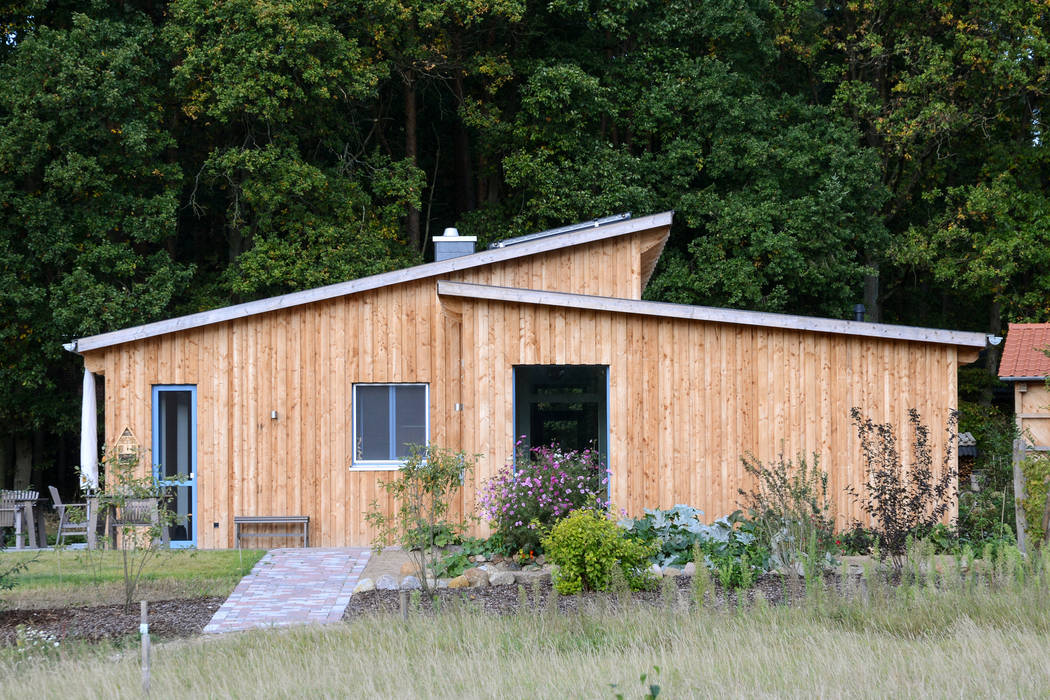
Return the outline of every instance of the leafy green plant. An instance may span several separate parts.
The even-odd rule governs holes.
[[[794,461],[781,456],[765,465],[752,455],[747,455],[742,461],[745,471],[754,479],[755,485],[750,491],[738,490],[759,542],[769,549],[773,564],[784,570],[796,572],[796,564],[807,559],[810,541],[816,544],[816,556],[823,561],[834,548],[834,517],[831,500],[828,495],[828,473],[819,468],[819,455],[814,453],[810,462],[801,454]]]
[[[939,473],[934,474],[932,450],[929,440],[929,429],[921,421],[919,413],[913,408],[908,411],[913,436],[912,464],[904,465],[897,444],[897,439],[892,423],[877,424],[855,407],[851,411],[851,417],[857,430],[865,466],[865,478],[862,492],[851,486],[846,489],[873,521],[873,530],[880,540],[882,552],[890,557],[895,569],[901,571],[906,550],[906,539],[918,529],[930,529],[945,517],[956,495],[956,471],[952,459],[957,414],[953,411],[949,416],[945,429],[947,437]]]
[[[373,545],[377,551],[397,543],[404,547],[420,572],[432,572],[437,562],[437,540],[439,534],[460,529],[463,524],[449,523],[446,519],[454,493],[461,488],[466,475],[473,469],[473,458],[461,451],[454,451],[432,444],[425,447],[417,445],[410,446],[410,454],[398,472],[398,477],[390,481],[380,481],[380,486],[396,502],[393,514],[384,512],[377,501],[372,501],[365,518],[375,529],[376,535]],[[427,575],[421,575],[420,582],[424,594],[433,598]]]
[[[553,576],[554,587],[560,594],[572,594],[584,590],[602,591],[609,589],[612,568],[619,567],[632,591],[647,587],[651,581],[647,566],[649,558],[655,551],[655,545],[631,537],[602,511],[591,509],[581,509],[560,520],[542,540],[549,561],[556,566]]]
[[[639,681],[647,693],[642,696],[642,700],[656,700],[660,694],[661,688],[658,684],[650,682],[646,682],[651,680],[649,674],[643,672],[639,677]],[[618,700],[624,700],[624,694],[617,692],[613,695]],[[659,675],[660,671],[660,667],[654,665],[653,670],[653,675]],[[609,684],[614,691],[618,688],[617,684]]]
[[[756,538],[752,523],[743,518],[738,512],[706,524],[701,521],[702,511],[685,505],[677,505],[669,510],[645,509],[643,517],[635,519],[627,518],[620,520],[619,524],[632,537],[658,546],[652,560],[661,566],[681,565],[694,560],[698,568],[705,566],[714,572],[731,566],[726,562],[738,562],[745,554],[754,576],[763,572],[768,568],[769,552]],[[700,559],[695,558],[697,549],[701,555]]]
[[[461,524],[438,523],[432,532],[427,526],[421,526],[414,529],[408,534],[406,540],[413,549],[427,544],[430,537],[434,546],[442,548],[462,542],[461,533]]]
[[[1021,504],[1024,514],[1026,530],[1031,541],[1040,545],[1045,544],[1047,535],[1047,528],[1044,520],[1048,491],[1050,487],[1050,459],[1042,455],[1030,455],[1023,460],[1020,465],[1024,481],[1024,497]]]
[[[469,555],[464,552],[454,552],[439,558],[432,564],[431,570],[435,578],[449,578],[457,576],[461,574],[467,569],[471,567]]]

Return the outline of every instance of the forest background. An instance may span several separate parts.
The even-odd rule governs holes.
[[[128,0],[124,2],[26,0],[0,3],[0,485],[75,485],[82,362],[60,346],[73,338],[389,270],[425,261],[429,237],[452,225],[480,243],[624,211],[640,214],[677,210],[669,244],[645,296],[658,300],[849,318],[854,304],[865,303],[869,320],[1003,333],[1004,322],[1050,320],[1050,165],[1046,140],[1050,7],[1046,0],[861,0],[833,3],[798,0],[346,0]],[[963,428],[998,422],[995,349],[962,377]]]

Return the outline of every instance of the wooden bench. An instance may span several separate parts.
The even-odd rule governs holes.
[[[240,548],[241,537],[302,537],[304,547],[308,547],[309,516],[234,516],[236,548]],[[242,525],[292,525],[302,525],[302,531],[267,532],[263,533],[242,533]]]

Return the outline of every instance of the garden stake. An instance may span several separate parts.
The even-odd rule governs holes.
[[[140,603],[140,631],[142,648],[141,655],[142,685],[142,689],[144,697],[148,697],[150,693],[150,640],[148,628],[148,622],[147,601],[143,599]]]

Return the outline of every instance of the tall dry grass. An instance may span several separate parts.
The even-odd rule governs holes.
[[[366,617],[334,626],[263,631],[156,646],[152,682],[155,697],[248,698],[354,697],[383,698],[613,698],[612,682],[627,698],[644,695],[638,676],[645,671],[662,689],[661,697],[1046,697],[1050,692],[1050,602],[1045,575],[1006,576],[991,581],[947,581],[894,588],[873,582],[848,596],[826,593],[797,608],[769,607],[761,601],[747,610],[690,607],[687,600],[669,607],[616,610],[611,604],[568,616],[540,610],[493,618],[466,605],[447,607],[435,617]],[[65,651],[65,657],[14,662],[11,652],[0,656],[1,693],[6,697],[135,697],[140,694],[138,661],[134,648],[117,655],[110,649],[84,647]]]

